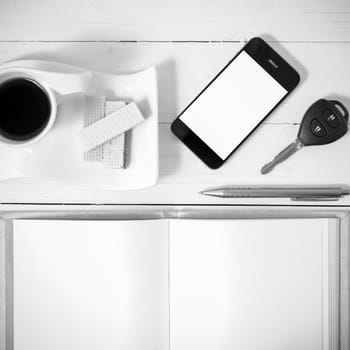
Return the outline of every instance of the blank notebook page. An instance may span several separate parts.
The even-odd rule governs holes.
[[[18,220],[14,222],[14,350],[116,350],[165,350],[168,346],[168,223],[164,221],[55,221]]]
[[[281,219],[276,220],[161,220],[115,221],[15,220],[13,236],[13,315],[14,350],[259,350],[336,350],[337,346],[337,330],[336,291],[331,286],[338,286],[330,263],[336,256],[336,219]]]
[[[329,349],[328,318],[328,228],[331,220],[321,219],[300,219],[296,220],[236,220],[232,221],[210,220],[205,221],[187,220],[172,221],[170,228],[170,340],[172,350],[313,350]]]

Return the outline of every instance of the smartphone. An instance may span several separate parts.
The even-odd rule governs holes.
[[[297,85],[300,80],[300,76],[293,67],[289,64],[264,41],[260,38],[252,38],[243,48],[219,73],[179,115],[171,125],[172,132],[192,151],[206,164],[213,169],[219,168],[238,148]]]

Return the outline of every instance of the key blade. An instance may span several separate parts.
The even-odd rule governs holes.
[[[270,162],[264,165],[261,169],[261,174],[265,175],[266,174],[272,171],[276,164],[275,165],[273,161]]]
[[[276,165],[281,163],[282,162],[287,159],[301,148],[303,147],[303,143],[297,138],[295,141],[290,144],[284,149],[270,162],[266,164],[262,167],[261,172],[262,174],[266,174],[272,171]]]

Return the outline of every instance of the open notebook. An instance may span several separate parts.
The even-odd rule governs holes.
[[[338,223],[336,219],[271,219],[265,220],[155,220],[121,221],[14,220],[13,244],[14,314],[13,334],[14,350],[197,350],[304,350],[337,349],[338,319],[337,299]]]

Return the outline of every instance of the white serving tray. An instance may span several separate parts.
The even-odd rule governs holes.
[[[81,95],[71,96],[59,106],[56,123],[51,131],[39,141],[26,147],[16,148],[0,143],[0,181],[8,180],[15,181],[19,178],[31,178],[58,181],[67,184],[89,188],[115,190],[128,190],[145,188],[154,185],[158,178],[159,169],[158,160],[158,99],[156,69],[152,67],[143,71],[131,74],[112,74],[93,72],[85,95],[104,95],[109,99],[129,101],[135,101],[145,116],[146,120],[131,131],[128,148],[128,169],[105,169],[102,163],[91,163],[83,161],[83,153],[77,135],[83,126],[85,103],[85,96]],[[35,67],[36,61],[31,61],[31,68],[41,68],[40,63]]]

